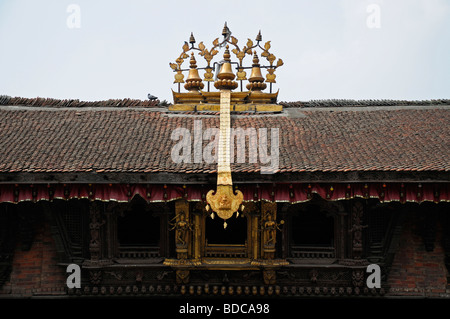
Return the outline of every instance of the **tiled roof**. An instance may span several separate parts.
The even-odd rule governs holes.
[[[443,105],[450,105],[450,99],[423,100],[359,100],[337,99],[329,99],[327,100],[314,100],[306,101],[284,102],[278,103],[284,106],[282,107],[288,108],[293,107],[297,108],[318,107],[359,107],[382,106],[390,106],[394,107],[403,106],[420,106]]]
[[[178,113],[170,112],[164,108],[125,107],[103,108],[64,107],[52,108],[33,107],[29,104],[25,107],[6,105],[0,106],[0,173],[84,172],[197,173],[216,173],[216,164],[200,163],[175,163],[171,157],[171,151],[176,142],[169,138],[174,129],[180,127],[194,131],[194,120],[202,120],[203,131],[209,127],[219,127],[218,112]],[[442,102],[438,105],[383,107],[299,108],[291,107],[278,114],[241,113],[232,115],[232,126],[238,128],[268,128],[270,141],[270,128],[280,128],[279,173],[292,172],[301,172],[428,171],[450,172],[450,106]],[[261,163],[249,163],[248,158],[245,163],[235,163],[231,165],[234,172],[260,172]],[[204,146],[210,141],[203,141]]]
[[[5,95],[0,95],[0,105],[43,107],[53,107],[57,108],[64,107],[135,107],[156,107],[160,106],[160,100],[150,100],[128,99],[112,99],[100,101],[81,101],[77,99],[66,99],[40,98],[42,97],[32,98],[12,97]]]

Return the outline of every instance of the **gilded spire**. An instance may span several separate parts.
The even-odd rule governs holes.
[[[192,32],[191,31],[190,40],[189,38],[189,43],[191,43],[191,45],[194,45],[195,43],[196,42]]]
[[[190,64],[190,68],[189,72],[188,77],[186,80],[186,84],[184,86],[186,90],[191,91],[197,91],[201,89],[203,89],[204,85],[202,82],[202,80],[199,75],[194,54],[194,52],[191,53]]]
[[[224,89],[231,90],[236,89],[238,85],[237,82],[233,81],[235,77],[235,75],[232,70],[230,57],[231,57],[229,50],[229,46],[227,44],[223,57],[225,62],[223,63],[217,76],[218,80],[214,83],[214,86],[218,89]]]
[[[250,90],[255,91],[259,91],[264,90],[267,86],[264,82],[264,78],[261,73],[261,70],[258,57],[256,51],[254,53],[253,59],[252,70],[251,74],[249,78],[249,82],[246,87]]]
[[[247,110],[269,110],[278,111],[283,108],[276,103],[279,92],[272,92],[272,87],[276,80],[276,70],[284,63],[272,53],[271,41],[263,42],[261,30],[258,31],[256,37],[241,44],[233,35],[225,22],[222,31],[223,40],[218,37],[214,39],[209,47],[202,41],[197,41],[192,32],[182,46],[182,52],[174,62],[169,64],[173,71],[175,79],[174,83],[178,86],[178,92],[173,91],[174,103],[169,109],[174,110],[218,110],[220,90],[233,90],[232,111]],[[181,83],[188,92],[181,92]],[[218,70],[214,78],[213,69]],[[267,88],[268,93],[262,93]],[[194,57],[193,52],[199,53]],[[240,90],[236,90],[239,86]]]
[[[222,33],[223,36],[225,37],[229,36],[227,35],[230,34],[230,30],[227,26],[227,24],[225,21],[224,27]]]
[[[261,32],[260,30],[258,34],[256,37],[256,41],[258,42],[262,41],[262,37]]]

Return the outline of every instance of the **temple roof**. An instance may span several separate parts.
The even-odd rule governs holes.
[[[91,175],[134,173],[144,174],[144,181],[151,181],[154,174],[210,175],[214,181],[217,170],[217,163],[195,163],[192,155],[192,163],[175,163],[170,153],[177,141],[170,138],[175,128],[185,128],[194,133],[194,120],[201,120],[202,130],[219,127],[219,112],[173,112],[154,101],[124,100],[112,100],[100,102],[81,102],[77,100],[37,99],[12,98],[0,96],[0,182],[20,181],[19,174],[57,174],[70,173],[73,181],[75,173],[83,173],[85,177]],[[414,101],[373,101],[329,100],[302,102],[280,102],[284,107],[282,112],[272,113],[232,112],[232,127],[245,129],[252,128],[268,128],[269,146],[271,129],[279,128],[279,164],[277,173],[261,176],[261,162],[249,163],[248,154],[244,163],[231,163],[232,172],[238,173],[259,175],[259,179],[283,181],[287,173],[311,178],[314,173],[319,181],[321,174],[358,173],[358,179],[366,172],[371,174],[372,179],[390,172],[389,178],[395,179],[398,174],[416,174],[418,180],[427,179],[450,180],[450,100]],[[204,140],[203,147],[210,142]]]

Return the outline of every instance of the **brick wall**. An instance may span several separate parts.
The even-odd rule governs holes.
[[[443,228],[440,220],[437,220],[435,245],[433,251],[426,251],[422,234],[424,222],[424,215],[427,211],[411,212],[406,219],[392,266],[387,282],[390,287],[389,295],[396,295],[403,296],[407,295],[420,296],[443,297],[449,297],[450,290],[447,290],[447,271],[444,262],[445,255],[442,238],[443,234]]]
[[[4,296],[27,297],[35,295],[57,295],[66,294],[65,286],[66,278],[65,268],[57,265],[55,244],[50,232],[50,228],[48,224],[43,221],[40,221],[34,225],[35,229],[35,236],[30,250],[26,251],[22,251],[21,242],[17,242],[14,254],[10,279],[0,290],[0,297]]]

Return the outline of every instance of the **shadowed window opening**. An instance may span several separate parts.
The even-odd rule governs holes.
[[[305,209],[297,212],[292,216],[291,235],[290,256],[294,258],[305,258],[326,259],[335,258],[335,249],[334,218],[325,211],[323,211],[319,205],[308,205]]]
[[[245,244],[247,237],[247,218],[240,216],[236,218],[236,213],[232,217],[226,220],[227,226],[224,230],[224,220],[216,216],[213,220],[209,217],[206,218],[206,239],[209,244]]]
[[[160,249],[159,247],[160,239],[160,219],[155,213],[150,210],[147,204],[144,200],[133,200],[130,210],[124,212],[123,216],[118,217],[118,238],[120,254],[120,257],[125,258],[143,258],[158,257]]]
[[[327,215],[325,212],[320,211],[317,206],[312,206],[305,212],[301,212],[293,217],[292,233],[292,237],[294,245],[326,247],[334,246],[334,221],[332,217]]]

